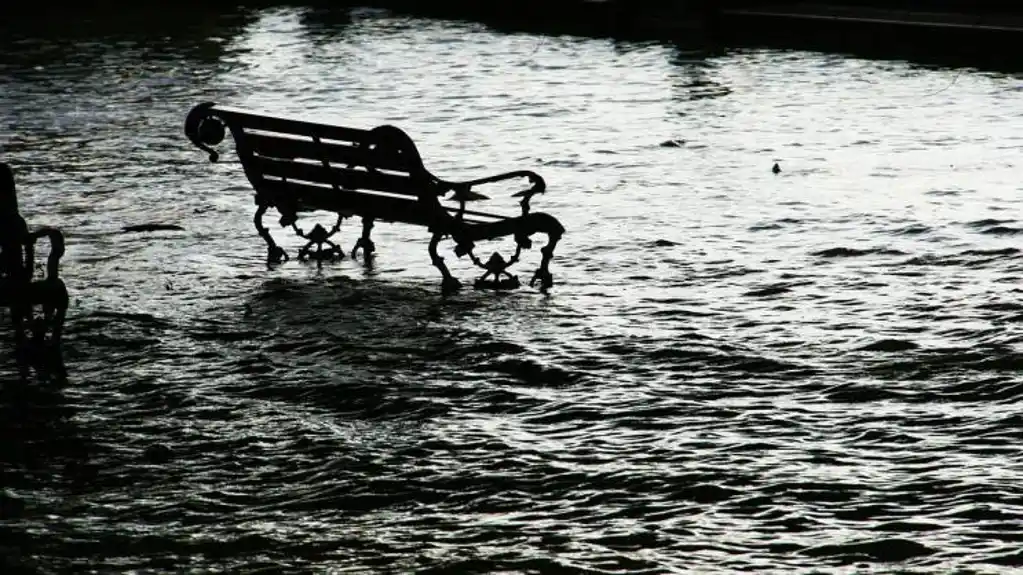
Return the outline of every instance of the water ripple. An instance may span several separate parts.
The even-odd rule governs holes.
[[[69,236],[63,271],[72,292],[65,375],[41,374],[26,385],[9,367],[0,372],[0,552],[11,569],[42,573],[79,571],[728,573],[735,572],[1011,572],[1019,567],[1021,378],[1018,137],[1010,120],[1020,115],[1012,76],[809,53],[748,50],[703,54],[663,45],[497,32],[481,25],[400,16],[377,10],[285,7],[171,12],[143,27],[136,7],[54,32],[27,25],[0,35],[0,147],[17,172],[23,210],[33,225],[58,224]],[[551,294],[473,292],[441,298],[424,231],[380,223],[373,233],[379,250],[372,266],[348,259],[320,268],[293,261],[269,271],[251,221],[251,192],[232,153],[211,165],[183,139],[180,123],[190,106],[207,99],[367,127],[391,122],[410,131],[432,170],[454,179],[519,168],[540,170],[550,187],[533,205],[558,216],[569,230],[553,262],[557,284]],[[471,265],[446,250],[444,255],[459,277],[472,277]],[[156,222],[174,231],[123,233]],[[350,221],[341,226],[343,243],[359,233]],[[273,227],[289,250],[299,242]]]

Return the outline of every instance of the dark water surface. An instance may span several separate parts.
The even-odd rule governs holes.
[[[16,169],[29,222],[63,227],[70,243],[63,270],[73,296],[66,353],[68,383],[19,386],[7,351],[3,364],[1,547],[9,563],[42,572],[232,572],[538,572],[1012,572],[1023,564],[1023,375],[1020,149],[1023,145],[1023,82],[1017,77],[807,53],[752,51],[707,56],[667,46],[495,33],[480,26],[391,17],[383,13],[325,14],[294,8],[221,15],[168,15],[164,27],[134,35],[126,23],[81,23],[57,37],[6,28],[0,59],[0,155]],[[270,272],[251,222],[252,193],[232,155],[214,166],[182,136],[189,107],[205,99],[365,127],[395,123],[415,137],[432,171],[455,180],[526,167],[546,176],[550,191],[533,205],[558,216],[569,230],[551,267],[558,283],[551,294],[466,292],[442,299],[422,229],[379,224],[374,267],[348,260],[323,268],[292,262]],[[184,231],[121,233],[128,224],[178,224]],[[530,274],[540,255],[532,250],[520,272]],[[355,222],[346,226],[345,247],[358,236]],[[466,262],[456,262],[456,275],[474,277]]]

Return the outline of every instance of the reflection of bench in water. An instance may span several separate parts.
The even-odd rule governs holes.
[[[50,343],[55,347],[59,346],[66,312],[69,300],[65,285],[58,273],[60,259],[64,253],[64,237],[58,229],[45,228],[30,232],[26,223],[19,211],[13,174],[7,164],[0,163],[0,305],[9,309],[17,344],[20,350],[26,342],[26,328],[32,332],[37,343],[43,343],[47,334],[50,330]],[[50,241],[50,248],[44,277],[36,279],[35,246],[38,240],[45,237]],[[41,307],[42,317],[36,318],[36,307]]]
[[[205,102],[193,108],[186,119],[185,132],[192,142],[216,160],[219,154],[213,150],[230,130],[245,173],[255,192],[256,205],[255,226],[269,247],[268,262],[276,263],[288,258],[262,223],[262,216],[271,206],[281,214],[280,226],[289,226],[308,243],[298,251],[299,258],[329,259],[343,256],[343,250],[331,241],[345,218],[356,215],[362,220],[362,233],[352,249],[353,258],[360,248],[368,258],[375,249],[370,233],[375,221],[407,223],[427,227],[432,235],[428,248],[432,262],[443,275],[442,289],[451,290],[460,287],[437,252],[438,243],[447,236],[453,239],[457,256],[469,255],[473,262],[486,272],[476,281],[477,287],[518,287],[518,280],[506,270],[519,259],[521,250],[531,247],[530,236],[540,231],[548,236],[539,267],[530,282],[545,290],[553,284],[548,268],[555,247],[565,230],[555,218],[545,213],[530,212],[530,198],[545,191],[544,179],[530,171],[517,171],[464,182],[449,182],[432,175],[425,167],[414,143],[402,130],[388,125],[366,130],[274,117]],[[527,178],[530,188],[512,195],[520,198],[521,214],[502,215],[466,209],[466,202],[488,199],[473,188],[515,178]],[[496,253],[484,262],[474,254],[475,242],[512,236],[516,244],[515,252],[507,259]],[[310,231],[297,226],[300,212],[327,211],[337,213],[337,221],[329,230],[317,223]]]

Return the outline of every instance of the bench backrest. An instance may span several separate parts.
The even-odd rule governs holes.
[[[281,181],[334,187],[340,190],[380,192],[417,197],[426,191],[435,179],[425,169],[413,142],[406,134],[397,128],[388,126],[367,130],[254,114],[218,105],[215,110],[217,117],[224,121],[234,138],[239,157],[251,182],[259,193],[263,187],[278,188]]]
[[[0,214],[18,213],[18,205],[14,178],[13,172],[8,164],[0,162]]]
[[[6,163],[0,162],[0,278],[11,277],[15,272],[24,272],[24,243],[28,234],[27,224],[19,211],[14,178],[12,170]]]

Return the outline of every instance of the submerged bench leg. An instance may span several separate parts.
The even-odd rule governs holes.
[[[559,225],[547,230],[548,236],[548,242],[541,250],[542,257],[540,265],[530,282],[531,288],[536,282],[540,282],[540,292],[546,292],[553,284],[553,277],[549,269],[549,265],[554,253],[555,248],[560,239],[564,230]]]
[[[469,228],[463,242],[475,240],[493,239],[514,235],[517,246],[515,255],[507,262],[500,258],[492,256],[491,261],[484,263],[473,256],[474,263],[494,275],[501,275],[493,272],[503,272],[518,260],[519,251],[532,247],[531,236],[536,233],[545,233],[548,238],[547,244],[541,248],[542,260],[530,282],[531,287],[539,283],[540,292],[545,292],[554,284],[549,268],[556,247],[565,232],[564,227],[553,217],[543,212],[533,212],[522,216]],[[491,287],[486,284],[487,273],[481,279],[484,287]]]
[[[53,316],[52,321],[51,342],[54,347],[59,349],[62,344],[63,329],[69,304],[69,298],[65,287],[61,281],[61,289],[64,296],[51,307],[51,312]]]
[[[64,282],[57,278],[53,280],[47,280],[41,288],[45,294],[42,306],[43,314],[42,320],[36,327],[34,336],[37,344],[41,346],[45,343],[45,332],[50,331],[50,346],[54,349],[59,349],[61,344],[63,328],[69,303],[69,296]]]
[[[19,362],[25,360],[25,354],[28,350],[25,329],[25,324],[27,320],[31,326],[31,307],[22,304],[12,303],[9,308],[14,335],[15,349]]]
[[[438,255],[437,248],[444,235],[439,232],[434,232],[429,245],[429,252],[433,265],[441,271],[442,275],[442,292],[447,293],[453,292],[461,288],[461,282],[451,274],[444,262],[444,258]]]
[[[354,259],[360,247],[364,253],[364,257],[368,260],[375,251],[375,243],[370,239],[370,234],[374,224],[374,219],[370,217],[362,217],[362,235],[357,241],[351,252],[351,257]]]
[[[268,208],[266,205],[259,205],[254,217],[254,223],[258,233],[268,245],[267,261],[268,265],[277,264],[289,259],[287,253],[280,247],[276,243],[269,232],[262,223],[262,219]]]
[[[40,365],[53,364],[54,359],[61,363],[60,358],[64,323],[69,305],[69,296],[64,282],[59,277],[31,283],[26,292],[17,294],[20,299],[9,306],[12,324],[17,359],[22,369],[32,365]],[[41,306],[41,315],[37,315],[36,306]]]
[[[318,222],[308,234],[304,232],[294,224],[291,225],[298,235],[309,242],[298,251],[298,260],[303,261],[310,258],[316,259],[318,269],[322,267],[323,260],[334,260],[344,258],[344,250],[328,239],[339,231],[344,216],[338,215],[337,222],[329,231]],[[323,249],[325,244],[328,249]]]

